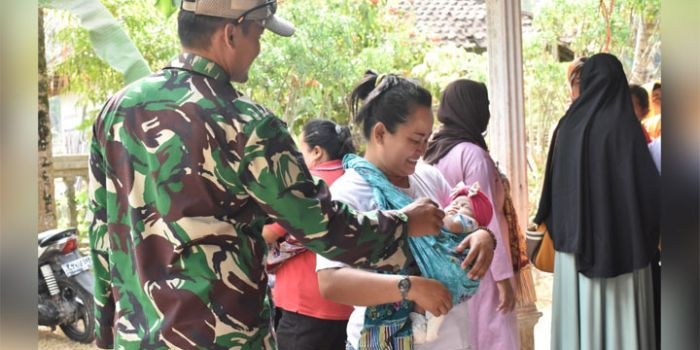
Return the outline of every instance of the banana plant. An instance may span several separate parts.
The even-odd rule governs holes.
[[[169,17],[174,13],[175,13],[180,6],[181,0],[155,0],[155,5],[159,10],[165,17]]]
[[[69,11],[79,18],[83,27],[88,30],[90,39],[96,54],[116,70],[122,73],[126,84],[134,81],[151,73],[148,63],[124,30],[119,22],[99,0],[39,0],[39,7]]]

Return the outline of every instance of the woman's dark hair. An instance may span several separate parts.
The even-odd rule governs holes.
[[[574,86],[574,81],[576,78],[580,78],[581,70],[583,66],[588,58],[586,56],[582,56],[575,59],[571,62],[567,69],[567,78],[570,86]]]
[[[355,153],[355,147],[353,143],[352,136],[349,128],[335,123],[331,121],[322,119],[312,119],[305,124],[303,128],[303,140],[311,148],[318,146],[325,150],[331,160],[342,159],[347,153]]]
[[[204,15],[198,15],[190,11],[180,10],[178,14],[178,35],[182,46],[186,48],[195,49],[206,49],[210,47],[212,34],[221,27],[230,22],[237,25],[233,19],[229,18],[216,17]],[[245,20],[240,23],[244,33],[247,33],[252,22],[248,20]]]
[[[630,84],[629,89],[631,96],[636,96],[639,103],[642,108],[642,109],[647,110],[649,109],[649,97],[647,92],[646,89],[639,85],[634,84]]]
[[[432,96],[429,91],[412,81],[393,74],[379,75],[372,71],[367,71],[363,80],[352,91],[349,102],[351,114],[356,125],[362,125],[363,134],[366,139],[370,138],[371,130],[377,122],[382,122],[390,133],[394,133],[397,125],[405,123],[408,115],[412,113],[417,106],[424,106],[430,108],[432,104]]]

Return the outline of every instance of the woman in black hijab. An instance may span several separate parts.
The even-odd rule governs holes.
[[[611,54],[597,54],[587,59],[581,70],[580,95],[559,122],[550,146],[543,188],[535,223],[546,222],[556,250],[553,293],[551,349],[655,349],[652,281],[650,263],[659,241],[659,199],[660,180],[632,106],[628,83],[620,61]]]

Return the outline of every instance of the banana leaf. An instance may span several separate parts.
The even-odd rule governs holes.
[[[89,36],[93,47],[97,55],[116,70],[122,73],[126,84],[130,83],[151,73],[149,66],[141,53],[131,40],[118,21],[99,0],[39,0],[39,7],[69,11],[79,18],[83,27],[88,30]]]
[[[181,0],[155,0],[155,5],[158,9],[166,18],[169,17],[178,10],[180,6]]]

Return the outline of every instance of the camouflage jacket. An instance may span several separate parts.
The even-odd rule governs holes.
[[[261,235],[262,226],[274,220],[312,250],[331,259],[362,267],[397,270],[405,263],[407,253],[405,216],[392,212],[353,213],[345,204],[331,201],[326,183],[314,182],[284,123],[269,111],[236,91],[221,67],[204,58],[190,54],[182,54],[166,68],[127,86],[107,101],[94,124],[90,153],[90,207],[93,217],[89,234],[95,276],[97,345],[102,348],[139,349],[274,349],[264,303],[267,278],[264,269],[265,243]]]

